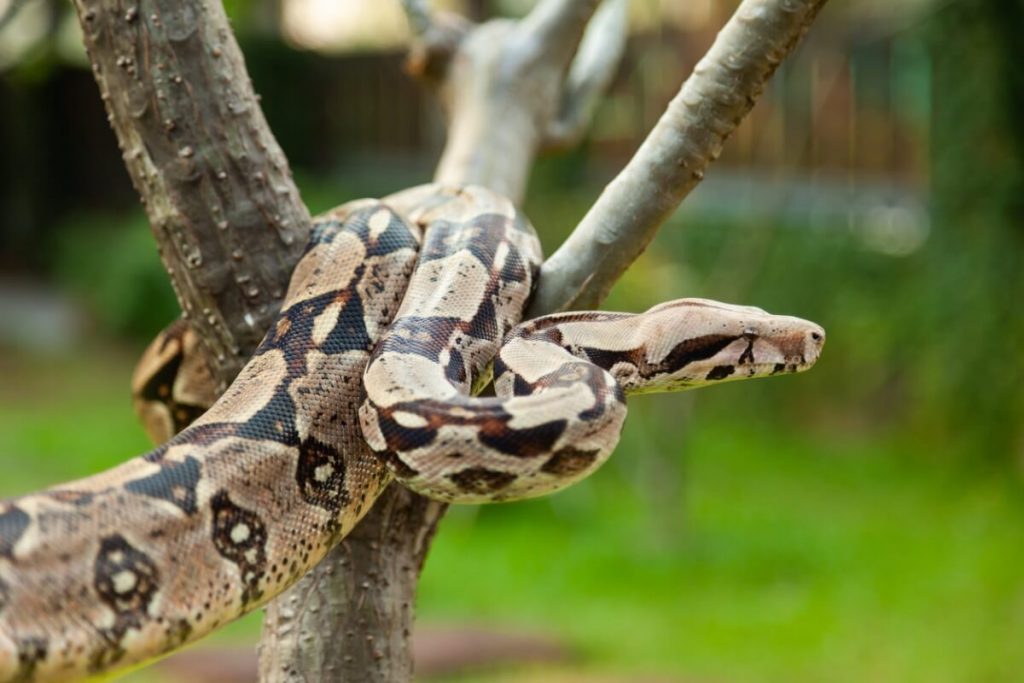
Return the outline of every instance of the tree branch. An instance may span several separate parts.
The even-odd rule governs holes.
[[[414,36],[418,38],[427,34],[435,26],[434,18],[430,8],[429,0],[402,0],[402,6],[407,18]]]
[[[540,62],[563,68],[567,67],[574,55],[591,18],[599,4],[599,0],[539,0],[532,10],[519,24],[520,34],[529,45],[520,44],[519,50]]]
[[[312,570],[267,609],[259,651],[260,681],[349,681],[361,683],[407,681],[412,679],[413,663],[411,638],[417,583],[429,546],[446,506],[420,496],[403,487],[392,484],[353,531]]]
[[[598,103],[612,81],[625,48],[628,31],[628,0],[604,0],[588,25],[574,57],[566,80],[560,110],[547,131],[544,145],[550,147],[567,147],[577,143],[589,125]]]
[[[537,294],[527,317],[570,308],[594,308],[602,301],[613,284],[654,238],[656,231],[701,179],[708,164],[719,155],[724,142],[754,105],[769,77],[804,35],[826,0],[744,0],[625,169],[610,183],[568,239],[544,264]]]
[[[146,210],[161,254],[184,313],[208,349],[210,364],[222,388],[235,376],[263,335],[277,311],[293,267],[307,240],[310,218],[293,181],[287,161],[267,125],[221,4],[212,0],[75,0],[87,50],[130,176]]]
[[[523,21],[494,20],[478,26],[459,44],[457,54],[438,89],[449,116],[448,140],[434,179],[447,184],[475,183],[506,195],[516,203],[521,203],[536,153],[559,111],[568,68],[598,0],[543,0]]]
[[[443,81],[453,58],[465,37],[472,30],[472,24],[465,18],[452,13],[436,13],[424,15],[428,12],[424,3],[413,0],[404,0],[404,4],[413,35],[406,61],[406,72],[437,88]]]

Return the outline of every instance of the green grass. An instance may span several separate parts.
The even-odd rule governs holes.
[[[429,562],[420,596],[424,613],[454,617],[482,616],[537,625],[568,636],[597,668],[656,671],[733,681],[1011,681],[1024,669],[1024,652],[1018,646],[1024,631],[1024,583],[1020,537],[1024,508],[1018,483],[990,478],[957,478],[950,473],[928,472],[889,445],[866,441],[835,449],[828,440],[770,431],[709,416],[694,421],[685,447],[658,454],[687,460],[685,488],[679,504],[655,507],[614,468],[557,499],[521,505],[518,510],[483,510],[470,522],[450,518]],[[646,440],[642,425],[630,425],[614,467],[627,470],[636,443]]]
[[[933,459],[896,435],[814,428],[805,417],[778,424],[760,418],[743,383],[704,391],[695,404],[689,396],[644,397],[635,401],[621,447],[609,465],[590,480],[558,496],[527,503],[451,510],[435,543],[422,580],[419,611],[423,622],[455,620],[518,626],[563,638],[579,653],[585,673],[662,674],[687,680],[744,681],[1016,681],[1024,669],[1024,544],[1024,492],[1018,479],[935,465]],[[131,415],[126,388],[133,352],[106,351],[74,360],[5,354],[0,366],[0,495],[9,495],[103,468],[147,446]],[[790,379],[767,384],[757,400],[784,400]],[[228,635],[227,640],[252,639],[258,627],[252,618]]]

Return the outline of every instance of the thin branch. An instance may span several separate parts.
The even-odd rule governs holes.
[[[215,0],[143,0],[137,4],[108,0],[74,0],[98,85],[131,177],[148,214],[160,252],[184,312],[210,352],[211,368],[223,386],[232,379],[260,340],[278,308],[293,266],[306,243],[310,220],[293,180],[285,157],[267,125],[221,3]]]
[[[429,0],[402,0],[402,5],[413,33],[417,37],[425,35],[434,26],[434,21]]]
[[[534,316],[557,310],[597,307],[616,280],[647,246],[660,226],[702,178],[709,163],[718,157],[724,142],[754,105],[769,77],[805,34],[826,0],[744,0],[625,169],[610,183],[568,239],[543,266],[538,293],[527,315]]]
[[[405,65],[408,73],[432,85],[437,85],[444,81],[451,60],[474,25],[462,16],[448,12],[430,13],[425,3],[414,0],[403,0],[413,35]]]
[[[546,132],[545,144],[549,146],[567,147],[578,142],[591,121],[598,103],[612,81],[625,48],[628,31],[628,0],[604,0],[588,24],[570,68],[564,88],[560,111]]]
[[[535,59],[551,65],[559,65],[566,69],[575,53],[586,28],[600,0],[539,0],[529,14],[519,22],[519,34],[528,39],[533,47],[528,51],[535,55]]]

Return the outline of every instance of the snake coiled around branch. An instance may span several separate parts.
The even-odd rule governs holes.
[[[562,313],[519,324],[542,257],[530,222],[506,199],[481,188],[430,185],[384,199],[349,203],[317,220],[307,251],[296,267],[280,316],[240,375],[217,402],[182,432],[156,449],[101,474],[0,503],[0,681],[67,680],[148,659],[189,642],[266,602],[296,581],[354,526],[393,477],[427,496],[460,503],[519,499],[558,490],[591,473],[613,451],[624,416],[626,394],[684,389],[738,379],[801,371],[815,363],[825,338],[822,329],[808,321],[703,300],[685,299],[655,307],[644,314]],[[136,383],[150,433],[171,433],[200,413],[211,395],[197,379],[202,365],[178,353],[191,345],[178,329],[150,348],[153,365]],[[473,397],[494,375],[495,397]]]

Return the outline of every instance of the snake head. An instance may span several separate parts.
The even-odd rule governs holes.
[[[759,308],[726,304],[704,299],[683,299],[656,306],[642,315],[636,334],[647,340],[645,357],[637,366],[637,376],[620,378],[628,393],[645,393],[695,388],[726,381],[801,372],[811,368],[819,357],[825,341],[825,332],[819,325],[800,318],[770,314]]]

